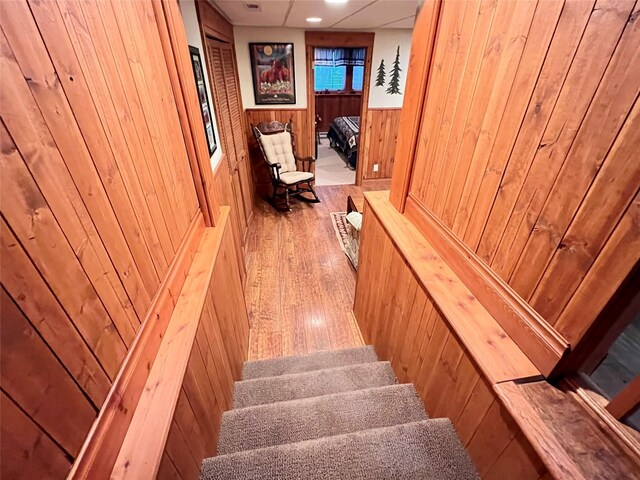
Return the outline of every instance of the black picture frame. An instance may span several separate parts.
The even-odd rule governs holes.
[[[251,68],[253,81],[254,99],[256,105],[284,105],[296,103],[294,45],[290,42],[261,42],[257,43],[249,43]]]
[[[217,143],[215,133],[211,108],[209,103],[209,99],[203,66],[199,49],[190,45],[189,48],[192,65],[200,107],[209,153],[209,156],[213,155],[217,147]]]

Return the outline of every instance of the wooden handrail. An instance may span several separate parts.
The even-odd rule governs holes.
[[[569,353],[569,343],[539,314],[483,262],[431,212],[425,208],[410,194],[407,200],[405,214],[430,242],[453,270],[527,356],[546,377],[551,377],[561,360]]]
[[[110,478],[154,479],[159,468],[185,374],[214,269],[215,264],[229,216],[229,207],[221,207],[221,215],[216,227],[206,228],[202,236],[195,256],[157,353],[147,377],[143,392],[123,441]]]
[[[147,379],[148,367],[154,360],[191,265],[205,228],[203,214],[199,211],[194,217],[182,243],[152,301],[145,318],[99,413],[68,475],[67,479],[107,479],[110,475],[121,445],[134,414]]]
[[[555,388],[546,381],[529,383],[504,382],[494,386],[494,390],[554,478],[563,479],[613,479],[632,478],[638,467],[633,460],[623,453],[598,426],[581,406],[568,395]]]
[[[478,364],[488,379],[493,383],[516,379],[530,378],[543,378],[540,372],[445,261],[433,246],[407,218],[396,210],[389,200],[389,192],[369,192],[365,194],[366,201],[365,212],[370,212],[375,215],[396,247],[405,259],[419,282],[441,311],[449,324]]]

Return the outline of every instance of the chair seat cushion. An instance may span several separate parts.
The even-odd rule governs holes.
[[[313,173],[309,172],[297,171],[292,172],[280,173],[280,178],[283,183],[288,184],[294,184],[298,182],[312,180],[314,177]]]

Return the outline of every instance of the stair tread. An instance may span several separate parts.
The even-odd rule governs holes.
[[[203,460],[201,480],[216,480],[220,479],[239,480],[247,479],[262,480],[277,478],[284,480],[312,479],[341,480],[388,479],[392,478],[413,479],[475,479],[479,478],[449,419],[434,419],[357,432],[224,455]]]
[[[307,440],[329,436],[423,420],[427,418],[423,405],[412,384],[398,384],[326,395],[322,396],[256,406],[227,411],[223,414],[219,440],[218,455],[226,454]]]
[[[254,361],[244,363],[243,370],[243,380],[297,373],[356,364],[376,362],[378,359],[372,346],[368,346],[332,351],[323,351],[305,355],[282,357],[278,358]]]
[[[271,377],[266,377],[240,381],[234,384],[233,408],[239,408],[319,396],[329,394],[390,385],[395,384],[395,376],[389,362],[378,362],[353,365]]]

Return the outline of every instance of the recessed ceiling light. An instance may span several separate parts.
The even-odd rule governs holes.
[[[310,17],[306,18],[306,21],[310,23],[318,23],[322,21],[322,19],[318,17]]]
[[[326,3],[338,4],[345,3],[349,0],[325,0]]]

